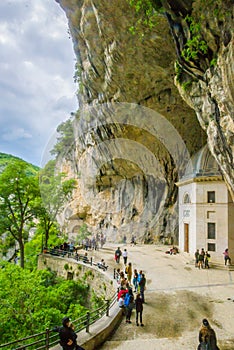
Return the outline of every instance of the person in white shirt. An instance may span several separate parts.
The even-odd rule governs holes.
[[[122,254],[124,261],[125,266],[127,263],[128,254],[127,249],[124,249],[123,253]]]
[[[124,308],[124,298],[125,294],[122,294],[119,299],[118,302],[118,304],[120,308]]]

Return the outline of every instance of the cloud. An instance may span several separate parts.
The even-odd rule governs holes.
[[[6,129],[5,132],[3,129],[2,134],[2,136],[3,140],[8,141],[12,141],[20,139],[27,139],[32,138],[32,135],[29,133],[24,129],[19,127],[19,128]]]
[[[0,151],[13,154],[22,158],[29,157],[31,162],[39,164],[40,158],[47,141],[60,123],[68,118],[77,108],[76,87],[73,81],[75,58],[71,39],[69,39],[67,21],[65,14],[56,2],[52,0],[9,0],[0,2],[0,118],[1,131],[0,138]]]

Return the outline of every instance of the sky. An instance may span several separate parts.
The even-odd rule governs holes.
[[[0,124],[1,128],[0,137],[0,152],[11,154],[21,158],[33,164],[40,166],[45,150],[51,139],[55,138],[57,126],[70,117],[71,112],[75,112],[78,108],[76,93],[77,87],[74,82],[75,58],[72,41],[69,36],[67,20],[64,12],[55,0],[0,0]]]

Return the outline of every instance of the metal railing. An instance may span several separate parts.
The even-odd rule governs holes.
[[[51,248],[53,249],[47,249],[44,253],[44,254],[48,254],[54,256],[66,257],[75,259],[77,261],[81,261],[85,263],[85,264],[89,264],[92,266],[97,266],[105,271],[106,269],[107,271],[108,266],[104,265],[102,265],[99,263],[94,262],[93,258],[91,257],[86,256],[83,254],[67,251],[65,250],[55,249]]]
[[[59,336],[58,331],[51,329],[46,329],[45,331],[40,333],[36,334],[17,340],[0,345],[0,348],[6,350],[29,350],[27,349],[34,350],[47,350],[59,343]],[[109,317],[109,312],[110,308],[114,305],[117,299],[115,292],[110,299],[106,300],[104,304],[100,307],[92,311],[88,311],[85,315],[77,319],[72,321],[75,328],[75,332],[77,333],[84,329],[89,333],[89,327],[99,319],[105,315]]]

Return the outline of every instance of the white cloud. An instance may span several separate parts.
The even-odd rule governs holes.
[[[28,139],[32,138],[32,135],[25,130],[26,129],[20,128],[15,128],[11,129],[7,129],[2,131],[2,136],[3,140],[8,141],[14,141],[20,139]]]
[[[75,93],[76,87],[73,81],[75,58],[72,46],[72,42],[67,33],[67,20],[64,13],[55,0],[9,0],[0,2],[0,123],[2,132],[0,136],[0,151],[13,154],[37,164],[39,164],[42,153],[47,141],[56,129],[59,123],[67,119],[73,111],[77,109],[77,103]]]

